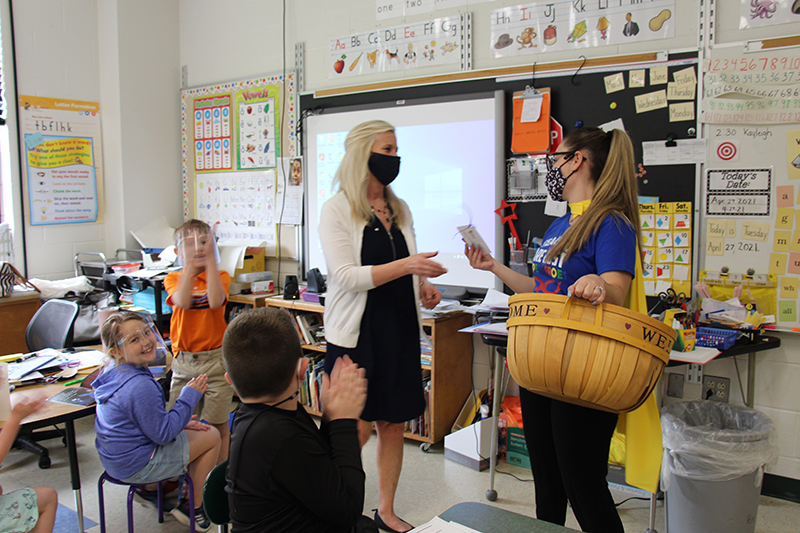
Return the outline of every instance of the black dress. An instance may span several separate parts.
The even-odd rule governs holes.
[[[412,275],[408,275],[369,290],[365,310],[362,318],[358,342],[356,348],[346,348],[328,343],[325,361],[325,371],[330,373],[337,358],[347,355],[360,366],[366,369],[368,384],[367,402],[360,419],[368,421],[382,421],[400,423],[417,418],[423,413],[425,408],[420,359],[420,337]],[[365,227],[361,252],[361,265],[380,265],[409,256],[408,246],[400,229],[394,223],[389,233],[377,218],[373,218],[372,222]]]

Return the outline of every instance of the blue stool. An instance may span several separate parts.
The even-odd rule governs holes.
[[[128,533],[134,533],[133,510],[133,500],[135,487],[142,486],[152,483],[141,484],[127,483],[114,478],[104,471],[98,481],[98,492],[100,523],[101,533],[106,533],[105,521],[103,483],[107,481],[113,484],[124,486],[129,486],[127,501]],[[189,529],[190,533],[195,533],[195,522],[193,482],[190,476],[187,473],[179,476],[179,487],[183,487],[182,483],[184,479],[188,486],[188,491],[190,520]],[[162,482],[167,480],[157,481],[158,509],[158,522],[163,524],[163,495]]]

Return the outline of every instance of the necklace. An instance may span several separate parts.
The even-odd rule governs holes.
[[[392,220],[392,212],[390,207],[386,204],[383,208],[378,209],[371,205],[371,210],[376,217],[385,219],[386,223],[390,224]]]

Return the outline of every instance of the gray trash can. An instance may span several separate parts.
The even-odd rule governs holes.
[[[666,533],[754,533],[764,466],[777,458],[778,450],[774,443],[776,437],[774,425],[766,415],[754,410],[711,401],[673,403],[663,408],[661,418],[664,459],[662,465],[662,488],[666,493]]]

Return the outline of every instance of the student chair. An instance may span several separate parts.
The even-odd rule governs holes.
[[[98,490],[99,512],[101,533],[106,533],[103,484],[106,480],[110,483],[122,486],[129,486],[127,497],[127,511],[128,533],[134,533],[133,506],[134,493],[137,486],[143,486],[147,484],[141,484],[127,483],[116,479],[104,471],[101,475],[98,481]],[[188,487],[188,493],[190,516],[189,515],[190,522],[189,529],[190,533],[195,533],[194,492],[192,480],[188,473],[179,476],[179,486],[183,486],[184,480]],[[163,507],[164,497],[162,483],[167,480],[157,481],[158,507],[158,522],[163,523],[164,511]]]
[[[204,483],[203,490],[203,504],[206,516],[213,524],[217,525],[219,533],[227,533],[230,521],[228,495],[225,490],[226,482],[226,473],[228,461],[227,459],[214,468],[208,475]]]
[[[78,304],[66,300],[52,299],[45,302],[36,312],[28,324],[26,331],[26,344],[30,352],[37,351],[46,348],[63,349],[72,347],[72,332],[74,323],[79,311]],[[38,466],[42,469],[50,468],[51,462],[48,449],[41,445],[39,441],[60,437],[65,445],[65,433],[54,425],[54,430],[32,431],[20,431],[14,442],[14,447],[24,449],[39,456]]]

